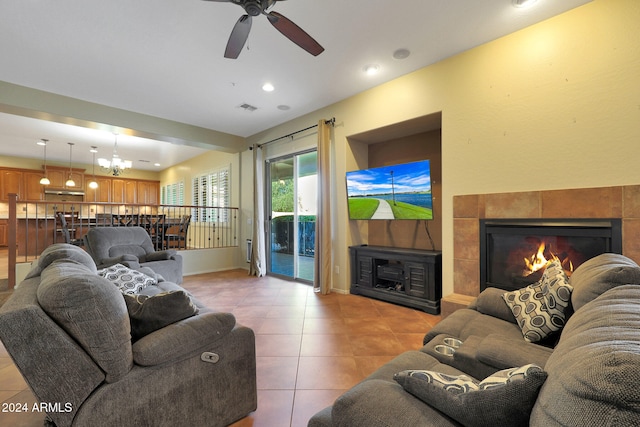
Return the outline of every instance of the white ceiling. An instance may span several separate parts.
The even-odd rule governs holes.
[[[224,59],[223,55],[227,40],[236,21],[244,12],[238,5],[216,1],[186,0],[92,0],[20,1],[0,0],[0,80],[100,104],[246,137],[331,104],[377,85],[586,3],[591,0],[540,0],[531,8],[514,8],[511,0],[293,0],[278,2],[273,9],[289,18],[316,39],[327,50],[317,57],[310,55],[280,34],[264,16],[255,17],[247,44],[237,60]],[[74,153],[88,152],[89,145],[98,145],[102,154],[113,149],[113,134],[0,113],[0,154],[24,157],[39,157],[42,149],[36,149],[35,141],[45,137],[51,141],[48,153],[51,159],[68,160],[68,142],[75,142]],[[123,136],[118,141],[120,156],[137,161],[135,167],[154,170],[153,163],[159,161],[163,168],[199,154],[200,149]],[[393,52],[399,48],[409,49],[412,55],[403,60],[393,59]],[[375,76],[366,76],[362,69],[369,64],[378,64],[381,71]],[[270,81],[276,90],[267,94],[260,87]],[[238,107],[245,102],[258,108],[249,112]],[[285,111],[279,109],[283,104],[290,108]]]

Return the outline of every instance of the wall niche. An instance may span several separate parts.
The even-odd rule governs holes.
[[[390,247],[433,250],[442,250],[442,188],[441,113],[437,113],[351,136],[348,140],[356,166],[351,170],[370,168],[430,159],[434,219],[429,221],[403,220],[384,220],[350,221],[350,229],[353,244],[365,244]],[[427,233],[426,225],[433,241],[433,248]]]

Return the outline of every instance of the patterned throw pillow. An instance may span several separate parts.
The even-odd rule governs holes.
[[[548,263],[540,281],[521,289],[504,293],[502,297],[511,310],[523,334],[525,340],[529,342],[538,342],[555,332],[563,328],[569,309],[572,288],[559,260],[555,260]]]
[[[394,378],[405,390],[431,406],[466,426],[495,426],[498,422],[502,425],[515,426],[528,426],[529,415],[536,401],[539,390],[548,375],[538,366],[530,364],[519,368],[512,368],[498,372],[480,382],[464,375],[452,376],[430,371],[408,370],[396,374]]]
[[[103,277],[114,283],[123,294],[133,295],[138,293],[143,289],[150,285],[156,285],[157,281],[152,277],[146,275],[138,271],[129,268],[121,264],[115,264],[115,265],[99,270],[98,269],[98,274]]]
[[[431,371],[421,370],[416,370],[412,371],[402,371],[407,373],[411,376],[433,384],[433,385],[441,388],[453,394],[459,394],[479,390],[479,383],[474,379],[466,375],[455,376]]]

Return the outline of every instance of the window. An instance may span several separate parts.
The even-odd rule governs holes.
[[[193,178],[193,205],[207,207],[207,209],[193,209],[192,216],[198,222],[227,222],[229,213],[228,209],[230,206],[230,165],[207,174],[199,176]]]
[[[169,184],[162,187],[161,196],[161,204],[172,205],[177,205],[181,206],[184,205],[184,182],[179,182],[177,183]]]

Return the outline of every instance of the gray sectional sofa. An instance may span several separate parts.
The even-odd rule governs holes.
[[[126,290],[129,283],[139,288],[141,276],[128,272],[117,285],[99,274],[94,261],[83,249],[67,244],[55,244],[45,250],[10,298],[0,309],[0,339],[39,402],[46,406],[49,423],[59,426],[226,426],[247,415],[257,407],[255,337],[252,329],[236,324],[233,314],[210,311],[177,284],[163,280],[150,269],[140,268],[146,282],[138,292],[125,295],[118,287]]]
[[[508,426],[527,425],[544,427],[555,426],[640,426],[640,277],[640,266],[622,255],[603,254],[584,263],[570,276],[569,283],[572,289],[566,323],[560,331],[539,342],[527,342],[513,312],[502,297],[505,291],[489,287],[467,308],[459,310],[444,319],[425,335],[423,348],[402,354],[383,366],[337,399],[334,404],[313,416],[308,423],[309,427],[343,426],[347,427],[406,426]],[[451,386],[453,379],[459,384],[477,383],[508,368],[521,367],[530,364],[537,365],[543,372],[532,370],[526,381],[511,381],[509,386],[479,391],[462,390],[461,385]],[[446,338],[454,338],[462,342],[457,349],[449,339],[450,346],[445,343]]]

